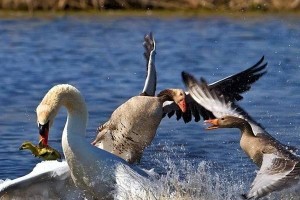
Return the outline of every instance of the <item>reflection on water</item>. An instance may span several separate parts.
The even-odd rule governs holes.
[[[24,140],[38,141],[38,134],[36,125],[35,108],[48,89],[57,83],[69,83],[77,87],[85,96],[90,114],[87,140],[92,141],[98,124],[105,122],[116,107],[133,95],[138,94],[143,87],[145,68],[142,43],[144,34],[153,30],[157,43],[156,65],[158,73],[158,91],[166,88],[183,87],[179,72],[184,70],[203,77],[212,82],[255,64],[264,54],[268,63],[268,74],[257,83],[240,104],[254,117],[264,125],[270,133],[283,142],[295,146],[300,146],[299,124],[300,108],[299,104],[300,46],[300,21],[292,18],[275,16],[261,17],[242,17],[237,19],[226,17],[175,17],[162,19],[158,18],[137,17],[110,18],[109,17],[63,17],[51,19],[0,19],[0,111],[0,179],[15,178],[29,173],[39,160],[18,149]],[[248,159],[239,147],[239,132],[235,130],[222,130],[206,133],[201,122],[185,124],[174,119],[164,119],[151,146],[147,149],[139,165],[148,169],[153,168],[163,175],[158,185],[163,198],[220,199],[235,199],[248,189],[257,169]],[[50,136],[50,144],[61,151],[61,134],[66,118],[66,112],[61,112],[56,120]],[[279,199],[272,194],[271,199]]]

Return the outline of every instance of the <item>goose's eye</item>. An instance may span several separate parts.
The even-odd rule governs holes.
[[[221,118],[221,120],[224,120],[224,118]]]

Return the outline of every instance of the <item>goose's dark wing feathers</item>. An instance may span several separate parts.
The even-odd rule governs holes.
[[[213,83],[209,85],[209,87],[225,95],[230,100],[238,100],[236,101],[243,99],[241,95],[241,93],[245,92],[249,90],[250,90],[252,84],[254,83],[267,72],[266,71],[265,69],[267,65],[267,63],[263,63],[264,59],[264,55],[256,64],[249,68],[241,72],[227,77],[223,79]]]
[[[163,118],[166,114],[170,119],[175,113],[176,115],[176,119],[178,120],[183,119],[184,122],[187,123],[193,120],[192,119],[194,116],[194,121],[197,122],[201,120],[201,116],[203,119],[204,120],[206,120],[210,118],[214,118],[215,117],[211,112],[207,110],[202,106],[193,100],[189,93],[186,93],[186,101],[187,109],[185,113],[182,112],[179,108],[174,102],[168,105],[165,105],[164,108],[165,115],[164,113]]]
[[[236,100],[240,100],[243,98],[240,94],[251,89],[251,85],[261,78],[266,72],[265,67],[266,69],[267,63],[263,63],[264,59],[264,55],[256,64],[249,68],[243,71],[220,80],[209,85],[209,89],[213,89],[215,91],[220,95],[224,95],[227,99],[231,101]],[[215,117],[211,112],[207,110],[202,106],[197,103],[190,95],[191,94],[187,93],[186,94],[187,113],[182,113],[178,107],[173,106],[173,108],[176,108],[176,112],[177,120],[182,118],[186,124],[191,121],[193,115],[196,122],[200,121],[201,117],[205,120],[211,118]],[[183,71],[182,75],[184,83],[190,80],[194,80],[192,84],[199,82],[192,76],[184,72]],[[168,117],[173,117],[174,113],[171,109],[168,113]]]

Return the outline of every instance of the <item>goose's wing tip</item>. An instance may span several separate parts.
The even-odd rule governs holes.
[[[220,91],[231,100],[237,100],[235,101],[241,100],[242,95],[241,94],[251,89],[252,85],[264,75],[268,72],[267,71],[266,68],[268,63],[263,63],[265,57],[263,55],[258,62],[252,66],[238,73],[229,76],[225,78],[210,84],[210,87],[215,88],[219,91]]]
[[[203,83],[199,83],[199,81],[191,74],[185,71],[183,71],[181,72],[182,80],[187,88],[193,87],[193,86],[198,84],[202,84]],[[200,81],[202,82],[201,79]]]

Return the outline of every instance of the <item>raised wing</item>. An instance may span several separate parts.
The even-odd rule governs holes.
[[[155,56],[156,52],[155,41],[153,36],[151,32],[149,35],[145,35],[143,45],[145,49],[144,56],[146,60],[147,74],[144,87],[142,93],[139,95],[151,96],[155,96],[156,86],[157,78],[155,64]]]
[[[189,93],[196,102],[207,110],[211,112],[214,116],[218,118],[229,115],[239,117],[244,119],[248,121],[252,128],[255,135],[262,133],[267,133],[262,126],[253,119],[251,117],[249,114],[236,104],[232,102],[225,96],[220,94],[220,92],[210,88],[210,87],[202,77],[201,82],[199,82],[191,75],[185,72],[182,72],[182,77],[185,84],[188,89]]]
[[[210,89],[214,89],[224,95],[231,100],[238,100],[236,101],[243,99],[242,95],[240,94],[247,91],[251,89],[251,84],[255,83],[256,81],[266,73],[265,69],[267,65],[267,63],[263,63],[264,59],[264,55],[256,64],[249,68],[241,72],[227,77],[211,84],[209,84]]]
[[[291,159],[287,159],[274,154],[263,154],[263,160],[261,168],[258,172],[257,175],[252,184],[250,190],[244,197],[247,199],[263,197],[273,191],[279,191],[285,188],[287,188],[299,182],[300,166],[298,161]]]
[[[225,95],[226,99],[231,101],[238,100],[242,99],[241,93],[248,91],[251,87],[251,85],[261,78],[266,72],[265,67],[266,69],[267,63],[263,63],[265,57],[262,57],[256,64],[249,68],[243,71],[233,75],[227,77],[218,81],[208,85],[209,89],[214,90],[217,95]],[[182,113],[175,103],[173,104],[168,103],[166,110],[168,111],[167,114],[171,118],[176,112],[177,120],[183,118],[185,123],[190,122],[194,116],[196,122],[200,120],[202,115],[202,117],[205,120],[209,118],[213,118],[214,114],[208,109],[205,109],[203,104],[199,104],[192,98],[188,92],[186,94],[187,108],[188,108],[186,113]],[[243,114],[247,115],[250,120],[250,117],[245,111]],[[197,82],[194,78],[194,82],[198,83]],[[239,110],[243,110],[240,107]]]

